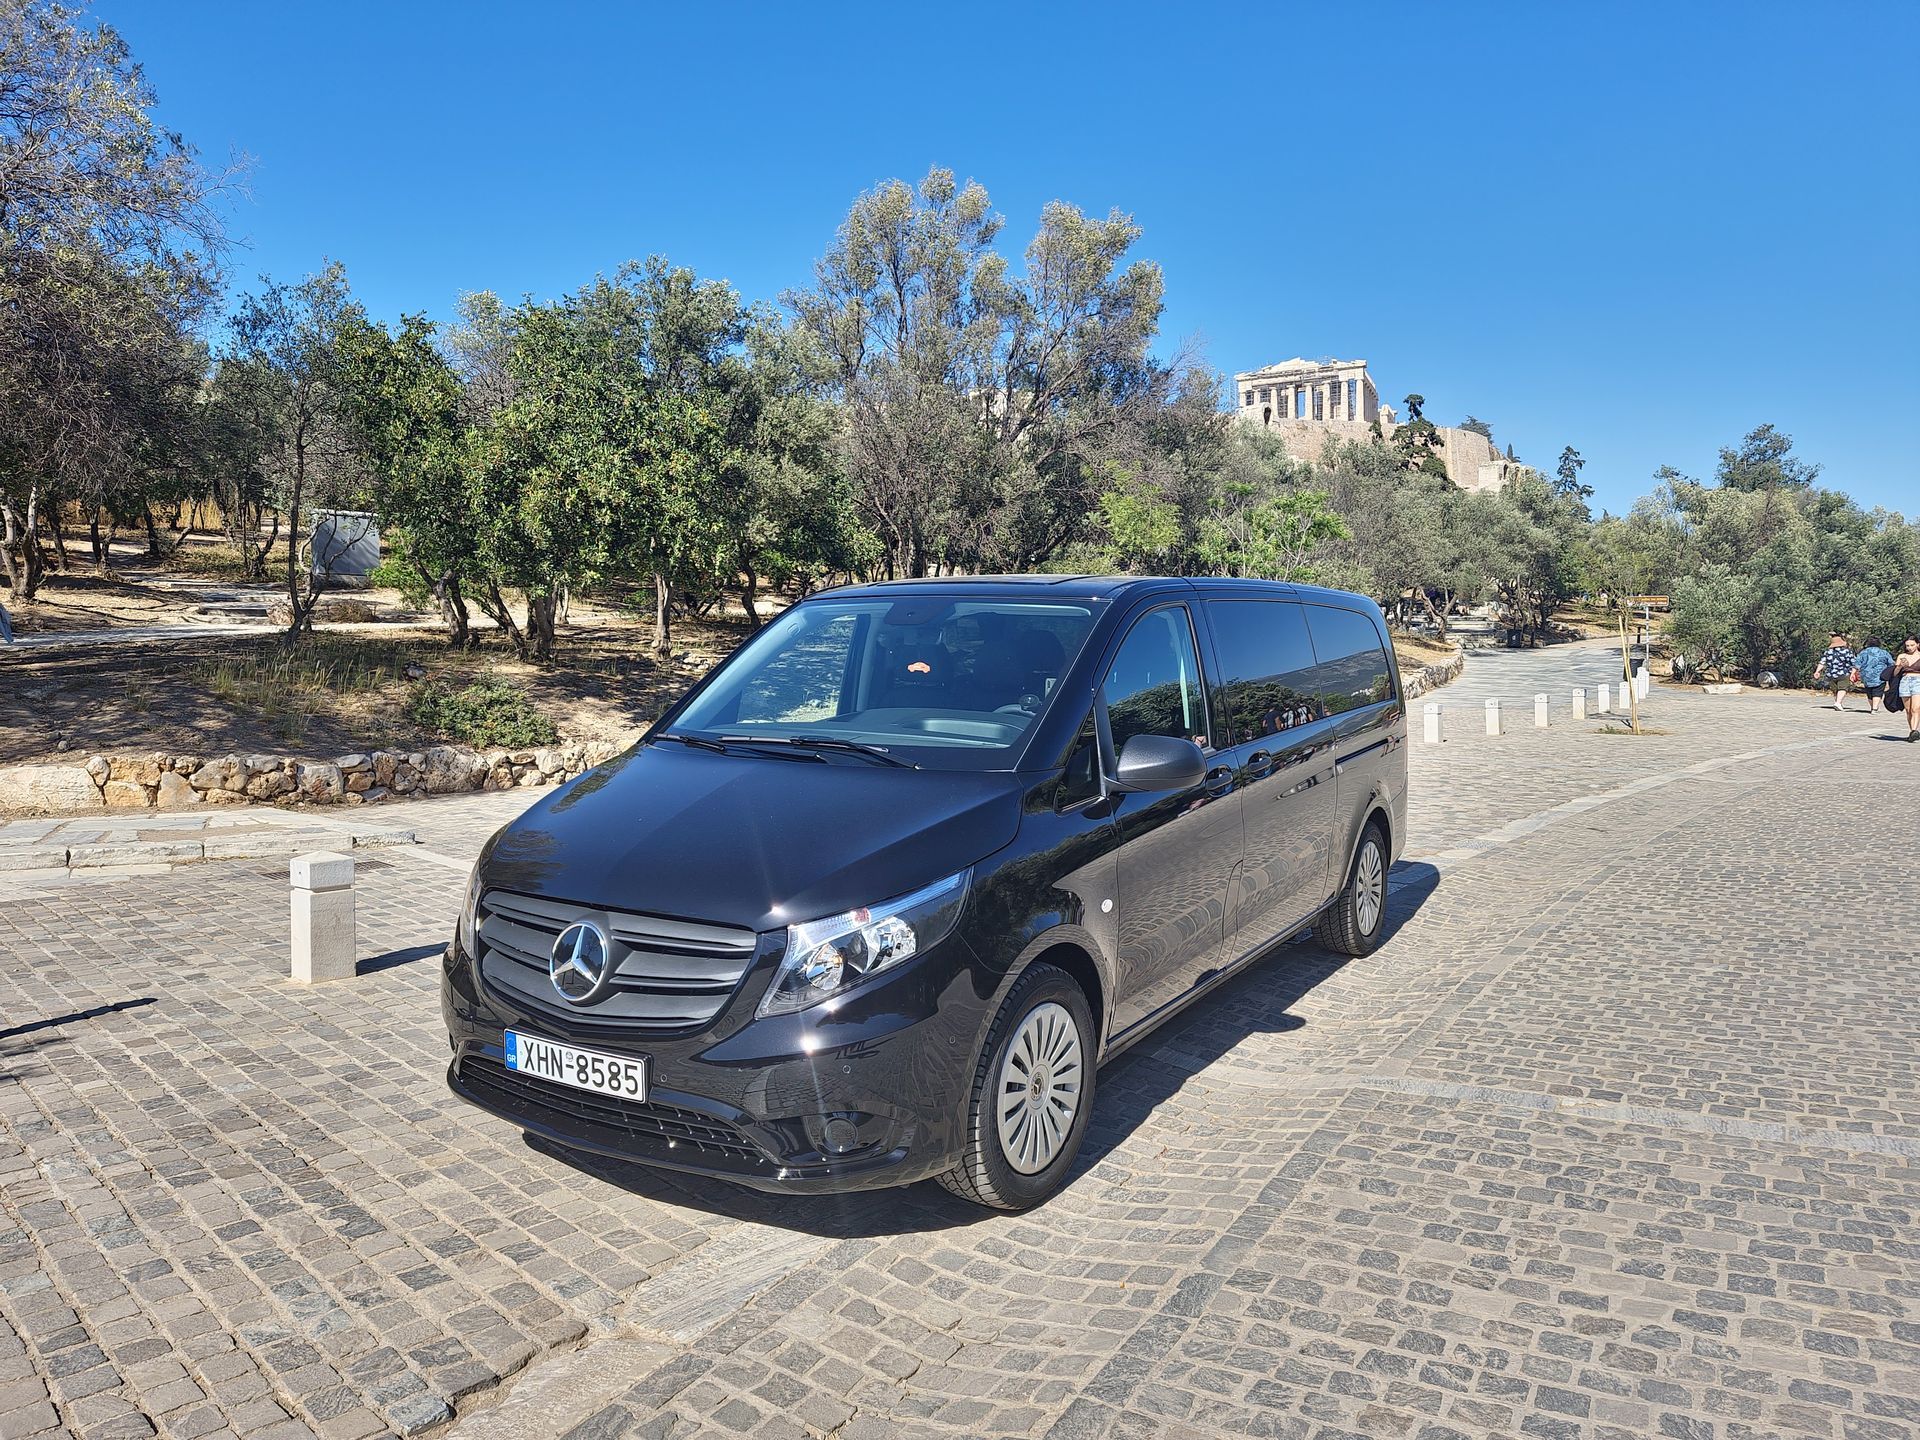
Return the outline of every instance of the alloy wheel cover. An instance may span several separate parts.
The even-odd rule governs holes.
[[[1363,846],[1356,863],[1355,886],[1355,916],[1362,934],[1371,935],[1378,928],[1384,909],[1384,869],[1379,843],[1370,838]]]
[[[993,1099],[996,1128],[1002,1154],[1015,1171],[1027,1175],[1039,1173],[1059,1157],[1078,1117],[1085,1073],[1079,1029],[1070,1011],[1050,1000],[1035,1007],[1022,1018],[1006,1050],[995,1081]]]

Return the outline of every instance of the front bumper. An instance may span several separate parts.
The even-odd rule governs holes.
[[[931,1004],[916,1018],[912,1006],[883,1006],[832,1036],[837,1043],[809,1050],[795,1039],[807,1034],[800,1016],[728,1024],[735,1007],[745,1005],[749,1014],[764,986],[751,972],[725,1015],[695,1036],[660,1037],[601,1031],[572,1033],[543,1016],[517,1013],[478,978],[457,945],[448,949],[442,994],[453,1054],[447,1078],[453,1093],[547,1141],[608,1157],[721,1179],[773,1192],[840,1192],[908,1184],[949,1169],[957,1157],[977,1020],[964,1000],[970,986],[956,983],[960,1004]],[[507,1070],[503,1032],[508,1028],[614,1054],[647,1056],[650,1094],[643,1105]]]

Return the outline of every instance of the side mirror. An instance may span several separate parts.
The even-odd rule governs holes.
[[[1141,734],[1128,740],[1119,755],[1110,788],[1125,792],[1159,792],[1183,790],[1201,784],[1205,774],[1206,764],[1203,752],[1194,742],[1181,737]]]

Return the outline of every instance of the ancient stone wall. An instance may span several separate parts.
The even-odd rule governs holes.
[[[601,743],[514,750],[437,746],[418,751],[377,750],[318,762],[271,754],[232,754],[212,759],[155,753],[136,757],[94,755],[81,764],[0,765],[0,814],[69,814],[104,809],[183,808],[254,803],[285,805],[358,805],[417,796],[564,783],[617,753],[616,745]]]
[[[1468,491],[1501,489],[1510,473],[1523,467],[1505,460],[1504,453],[1478,432],[1449,427],[1435,427],[1442,443],[1440,453],[1449,477],[1459,487]],[[1333,439],[1368,442],[1374,438],[1372,425],[1361,421],[1278,420],[1263,426],[1256,415],[1236,412],[1238,423],[1253,425],[1281,438],[1290,457],[1308,463],[1317,463]],[[1390,423],[1383,428],[1382,438],[1390,442],[1399,427]]]

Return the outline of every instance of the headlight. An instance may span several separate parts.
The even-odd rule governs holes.
[[[470,874],[458,923],[458,938],[460,946],[465,955],[470,958],[477,958],[477,908],[481,894],[481,876],[478,863]]]
[[[970,871],[963,871],[896,900],[789,927],[786,951],[758,1012],[761,1017],[794,1012],[844,993],[875,975],[939,941],[951,931],[965,900]]]

